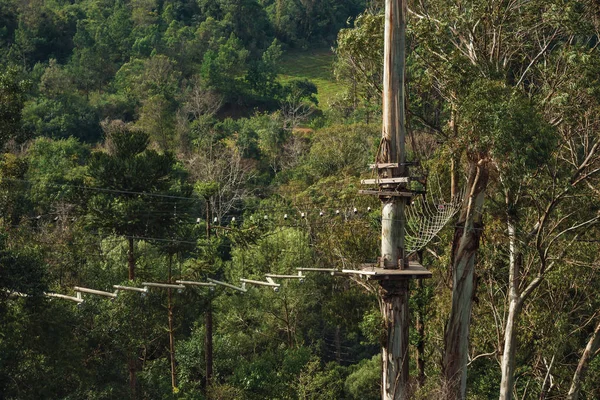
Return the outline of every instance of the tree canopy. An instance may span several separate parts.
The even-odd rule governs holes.
[[[0,0],[0,397],[8,399],[361,399],[380,398],[383,321],[379,310],[383,295],[371,281],[341,273],[377,261],[381,228],[380,200],[357,193],[380,146],[384,14],[381,0],[86,0],[80,1]],[[410,285],[410,395],[415,399],[600,398],[598,239],[600,200],[600,68],[598,7],[592,0],[516,0],[508,2],[426,0],[408,3],[406,83],[407,148],[413,189],[427,192],[412,198],[407,219],[414,235],[426,229],[424,211],[441,227],[429,241],[411,255],[432,271],[433,278]],[[450,208],[456,212],[442,229],[440,216]]]

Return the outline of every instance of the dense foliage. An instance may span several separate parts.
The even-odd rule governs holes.
[[[378,257],[380,228],[379,200],[356,193],[379,144],[383,18],[380,1],[349,0],[86,0],[82,1],[0,0],[0,397],[8,399],[378,399],[382,327],[378,287],[361,279],[306,271],[304,279],[277,280],[279,290],[247,284],[245,293],[224,287],[149,288],[145,293],[120,290],[115,299],[83,293],[83,302],[47,296],[50,292],[75,296],[75,285],[113,292],[113,285],[143,287],[143,282],[205,281],[208,277],[240,287],[242,279],[265,281],[265,274],[297,275],[297,267],[352,268]],[[600,150],[600,97],[599,10],[593,1],[429,1],[409,2],[407,96],[410,159],[421,163],[413,172],[428,177],[433,210],[452,194],[466,193],[459,215],[417,255],[433,273],[433,279],[411,286],[411,392],[414,399],[448,397],[445,334],[452,318],[456,247],[472,214],[476,214],[468,357],[466,398],[566,398],[598,398],[600,331],[597,290]],[[304,51],[335,45],[332,74],[345,89],[328,105],[318,102],[318,85],[303,78],[281,79],[283,57],[303,57]],[[478,209],[472,205],[474,198],[484,199]]]

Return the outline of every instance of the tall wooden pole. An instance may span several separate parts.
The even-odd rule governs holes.
[[[176,362],[175,358],[174,335],[174,317],[173,312],[172,289],[170,288],[167,289],[168,315],[169,345],[170,360],[171,368],[171,375],[172,389],[175,390],[177,386],[176,377]],[[168,267],[168,283],[171,284],[172,282],[172,267],[173,253],[169,254]]]
[[[205,349],[205,366],[206,370],[205,383],[205,393],[207,398],[211,398],[210,389],[211,391],[213,372],[213,324],[212,301],[212,296],[209,292],[208,302],[205,314],[205,339],[204,343]],[[210,201],[207,196],[206,215],[206,232],[207,242],[210,242],[211,231],[210,218]]]
[[[128,239],[128,276],[129,280],[134,280],[135,278],[135,266],[134,245],[134,240],[131,236]]]
[[[379,163],[398,163],[398,167],[380,171],[380,177],[401,177],[409,175],[405,164],[405,120],[404,97],[405,49],[405,37],[407,6],[406,0],[385,0],[384,61],[383,88],[383,106],[382,137],[378,157]],[[387,335],[382,347],[382,400],[406,399],[408,395],[408,331],[409,321],[408,298],[408,280],[382,280],[381,284],[382,294],[382,311]],[[385,269],[403,269],[409,264],[404,252],[405,212],[406,199],[402,197],[382,197],[382,219],[381,266]]]

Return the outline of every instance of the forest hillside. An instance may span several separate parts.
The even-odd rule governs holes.
[[[385,330],[380,286],[358,275],[341,272],[375,262],[380,252],[381,201],[358,193],[380,147],[384,17],[383,0],[0,0],[0,399],[229,399],[368,400],[381,398],[381,346]],[[407,252],[432,272],[432,278],[410,282],[410,399],[600,399],[600,233],[600,9],[594,0],[407,1],[406,98],[407,148],[415,194],[407,210]]]

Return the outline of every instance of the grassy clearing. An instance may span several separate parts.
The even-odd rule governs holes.
[[[331,100],[333,100],[337,94],[342,91],[344,86],[335,81],[332,70],[332,64],[334,60],[334,55],[330,49],[315,49],[304,51],[292,51],[283,55],[281,65],[282,72],[279,76],[279,82],[284,83],[294,79],[307,79],[315,83],[318,89],[318,95],[319,105],[322,109],[327,108]]]

